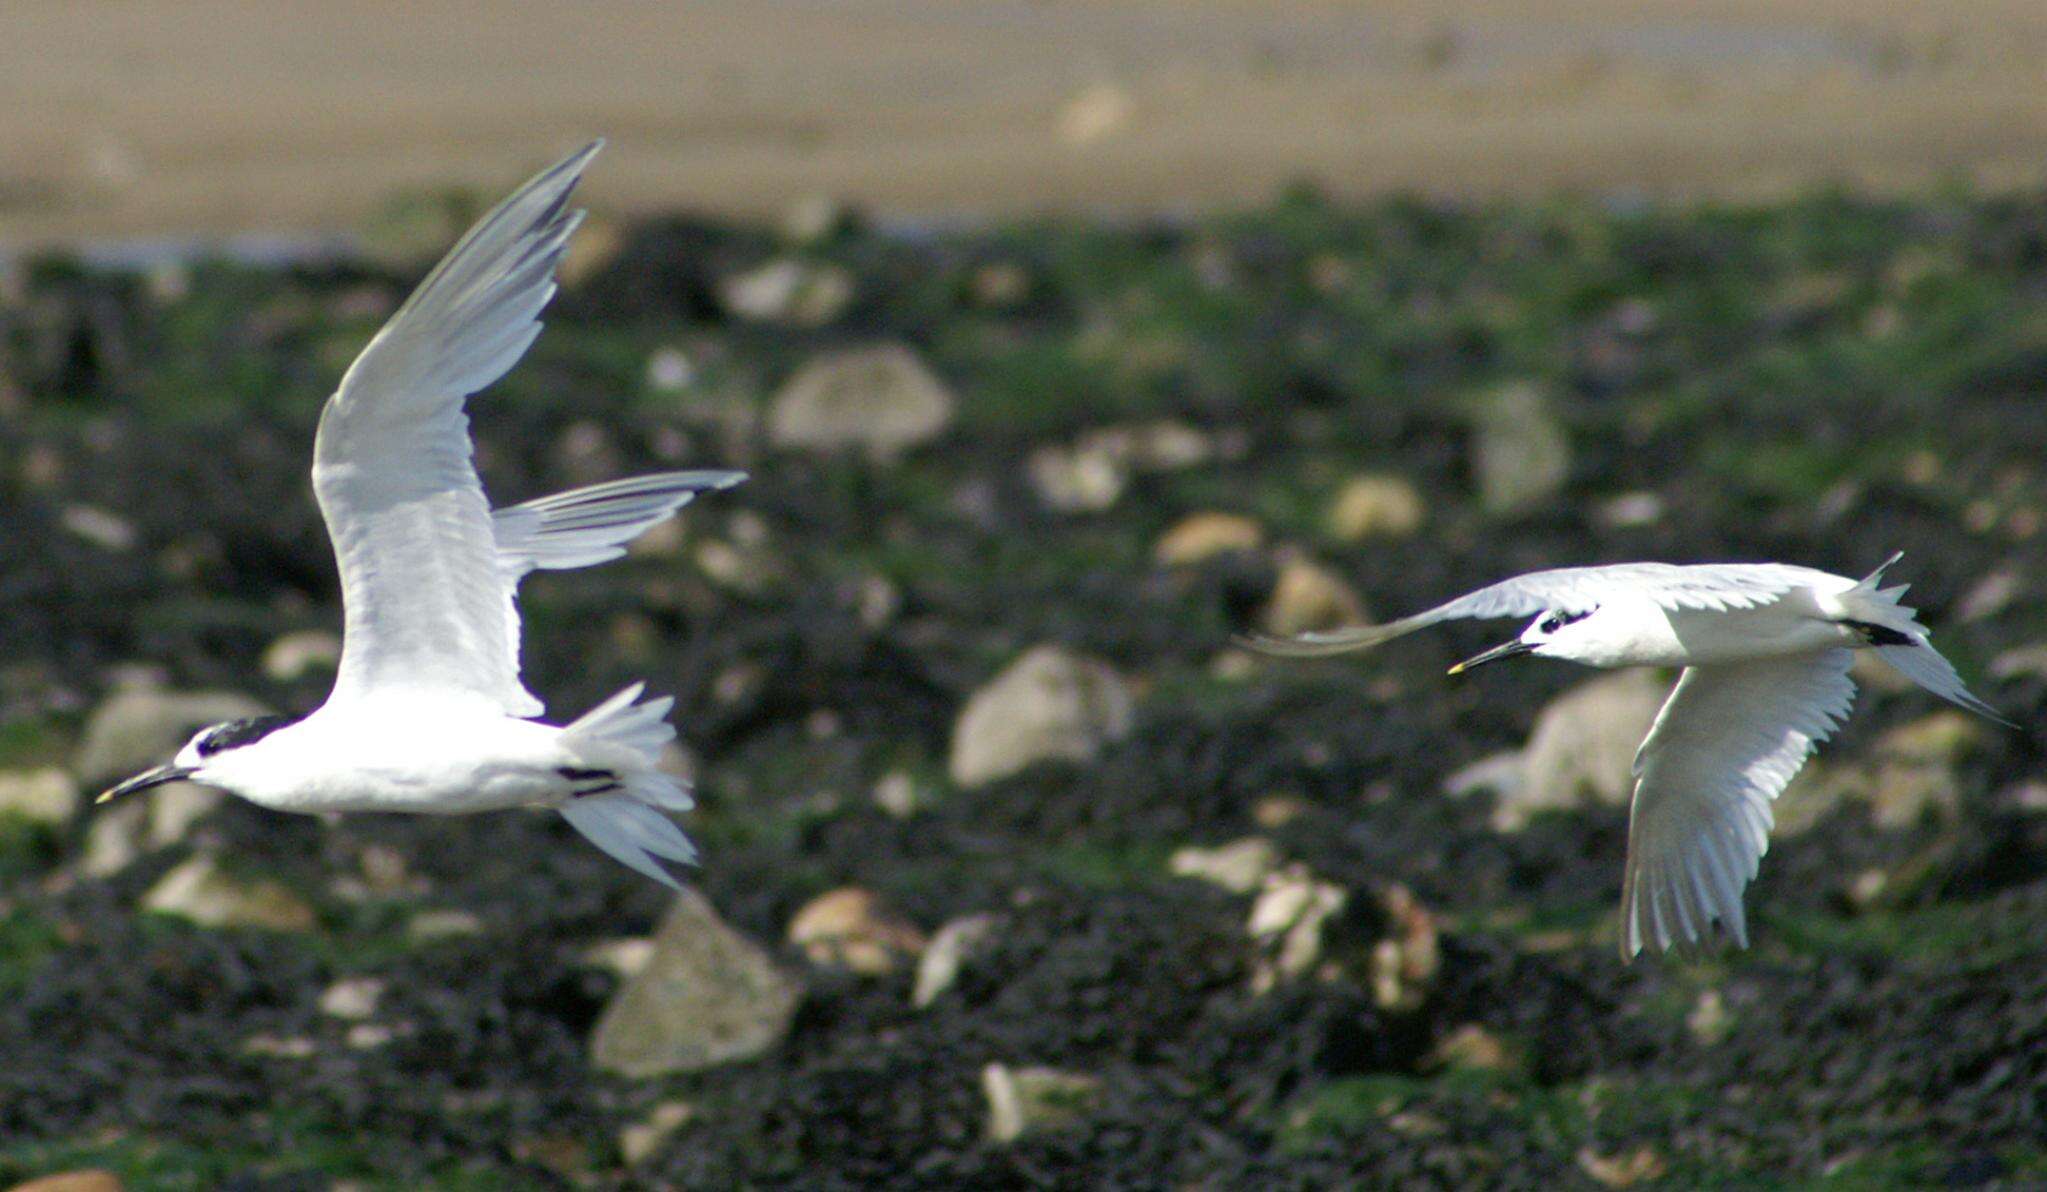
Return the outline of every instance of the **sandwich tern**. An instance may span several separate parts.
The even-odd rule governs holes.
[[[344,639],[336,680],[327,701],[307,716],[248,718],[202,729],[170,761],[107,790],[100,801],[181,779],[214,786],[268,808],[305,813],[376,811],[451,814],[524,806],[553,807],[595,845],[634,869],[675,886],[663,863],[692,861],[694,847],[665,813],[693,806],[686,786],[657,767],[659,750],[676,732],[666,720],[673,698],[643,700],[636,683],[564,726],[541,722],[544,708],[520,680],[517,585],[532,570],[581,568],[621,556],[629,541],[704,491],[728,488],[745,478],[732,471],[670,472],[600,484],[492,511],[475,472],[464,399],[508,372],[536,337],[566,242],[583,217],[566,203],[600,140],[534,177],[480,220],[436,266],[358,356],[323,409],[314,443],[313,488],[337,555],[344,603]]]
[[[1852,651],[1868,649],[1917,684],[1959,706],[2009,724],[1968,689],[1901,599],[1908,586],[1877,587],[1883,572],[1899,555],[1860,581],[1800,566],[1770,563],[1690,565],[1643,563],[1545,570],[1502,581],[1419,614],[1382,624],[1291,637],[1245,639],[1253,648],[1280,656],[1323,656],[1364,649],[1448,619],[1535,617],[1518,637],[1450,667],[1450,675],[1524,653],[1601,667],[1682,666],[1681,676],[1637,752],[1621,908],[1620,949],[1625,961],[1649,944],[1658,950],[1709,938],[1714,920],[1741,946],[1748,944],[1741,892],[1756,875],[1773,821],[1771,805],[1816,747],[1847,717],[1853,697]]]

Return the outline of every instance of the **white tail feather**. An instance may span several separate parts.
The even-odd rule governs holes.
[[[2018,727],[2015,723],[2004,717],[1993,707],[1969,691],[1951,663],[1920,637],[1914,644],[1878,647],[1875,652],[1890,666],[1923,688],[1961,707],[2011,727]]]
[[[675,737],[675,728],[665,720],[674,702],[670,696],[637,703],[645,685],[636,683],[598,705],[563,730],[570,743],[581,742],[632,755],[637,764],[619,771],[620,791],[572,798],[557,808],[566,820],[595,845],[621,862],[671,886],[678,885],[661,862],[694,863],[697,850],[664,812],[690,810],[695,803],[685,783],[657,769],[661,747]]]
[[[1918,623],[1916,611],[1899,603],[1910,585],[1901,584],[1888,588],[1877,588],[1884,571],[1902,556],[1902,552],[1894,554],[1846,595],[1853,601],[1858,617],[1894,629],[1910,639],[1910,644],[1880,645],[1874,651],[1890,666],[1921,687],[1961,707],[2007,725],[2017,727],[1983,700],[1969,691],[1952,664],[1931,645],[1926,628]]]
[[[558,808],[565,819],[595,845],[625,865],[679,890],[680,885],[662,864],[663,859],[688,865],[696,860],[696,849],[673,822],[634,795],[629,786],[626,792],[576,799]]]

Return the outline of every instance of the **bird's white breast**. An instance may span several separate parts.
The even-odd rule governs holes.
[[[364,811],[464,813],[553,801],[565,792],[559,768],[570,761],[560,745],[560,728],[510,717],[480,704],[419,705],[392,701],[378,704],[329,706],[248,748],[220,758],[219,784],[254,802],[282,810],[305,812]]]
[[[1858,643],[1853,633],[1837,622],[1838,610],[1830,609],[1831,595],[1799,587],[1770,603],[1737,610],[1667,609],[1648,599],[1631,599],[1601,608],[1597,637],[1583,646],[1581,660],[1597,666],[1677,666],[1706,665],[1801,653]]]

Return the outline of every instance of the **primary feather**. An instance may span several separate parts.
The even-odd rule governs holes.
[[[515,716],[537,715],[544,709],[519,680],[518,618],[506,569],[500,566],[492,515],[474,468],[464,398],[497,379],[517,360],[541,329],[537,315],[556,290],[552,274],[581,215],[564,207],[598,141],[530,181],[481,220],[435,268],[359,356],[323,410],[315,443],[313,485],[337,554],[344,598],[344,646],[330,705],[361,700],[382,689],[401,688],[478,697]]]

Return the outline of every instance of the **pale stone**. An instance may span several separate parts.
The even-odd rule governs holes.
[[[1476,1023],[1466,1023],[1456,1028],[1436,1043],[1424,1060],[1424,1069],[1445,1069],[1455,1071],[1515,1072],[1524,1069],[1526,1061],[1518,1047]]]
[[[1262,544],[1265,530],[1256,520],[1242,515],[1216,512],[1205,512],[1191,515],[1172,526],[1156,543],[1153,554],[1156,561],[1167,566],[1194,565],[1225,553],[1254,550]]]
[[[1332,571],[1303,557],[1295,556],[1284,561],[1270,598],[1260,617],[1260,624],[1266,633],[1282,637],[1360,625],[1369,622],[1363,602],[1342,578]]]
[[[1174,851],[1168,862],[1169,871],[1175,875],[1201,880],[1238,894],[1247,894],[1260,888],[1266,879],[1280,867],[1282,860],[1277,846],[1266,837],[1248,836],[1215,848],[1186,846]]]
[[[864,976],[886,976],[923,951],[926,941],[920,929],[885,906],[875,892],[859,887],[843,887],[826,892],[805,904],[790,921],[787,940],[801,950],[815,965],[845,969]]]
[[[211,857],[199,853],[166,874],[143,896],[142,909],[181,917],[202,926],[218,928],[255,928],[278,931],[310,931],[316,924],[313,908],[283,886],[273,881],[240,879],[223,871]]]
[[[318,1009],[327,1016],[350,1021],[361,1021],[372,1017],[388,985],[382,978],[361,976],[339,979],[325,989],[318,1000]]]
[[[1078,448],[1044,447],[1033,451],[1026,461],[1026,473],[1034,490],[1046,508],[1065,513],[1088,513],[1105,511],[1115,505],[1129,484],[1129,468],[1121,456],[1107,449],[1086,446]]]
[[[621,977],[630,977],[642,970],[653,955],[654,945],[651,938],[630,937],[601,941],[583,950],[579,957],[585,964],[610,971]]]
[[[1267,992],[1283,981],[1297,978],[1309,972],[1322,957],[1324,926],[1347,906],[1349,895],[1342,887],[1315,879],[1303,866],[1295,865],[1267,876],[1247,920],[1247,931],[1265,953],[1253,968],[1252,990],[1257,993]]]
[[[1433,989],[1441,966],[1440,935],[1434,916],[1403,886],[1395,884],[1383,891],[1380,901],[1389,925],[1389,934],[1375,944],[1371,956],[1371,985],[1376,1003],[1383,1009],[1403,1014],[1418,1009]]]
[[[77,786],[67,773],[53,766],[35,770],[0,772],[0,816],[11,815],[34,823],[57,827],[68,824],[76,815],[80,801]]]
[[[592,1042],[592,1060],[599,1069],[636,1079],[705,1069],[765,1054],[784,1039],[803,993],[800,983],[780,970],[761,947],[727,926],[699,893],[684,889],[654,938],[654,952],[640,971],[628,978],[601,1015]]]
[[[996,1062],[983,1068],[981,1084],[989,1107],[987,1131],[991,1141],[1008,1144],[1032,1132],[1076,1124],[1099,1106],[1102,1085],[1097,1077],[1043,1067],[1014,1068]]]
[[[768,438],[778,448],[820,451],[859,450],[878,460],[889,460],[941,436],[953,423],[955,400],[950,390],[906,346],[892,344],[837,352],[813,360],[798,370],[772,401],[768,415]]]
[[[1497,389],[1479,402],[1474,416],[1473,470],[1477,478],[1481,502],[1488,511],[1498,514],[1519,513],[1548,501],[1561,490],[1570,473],[1570,446],[1567,432],[1540,389],[1529,383],[1515,383]]]
[[[1633,759],[1668,694],[1670,683],[1653,669],[1630,668],[1586,680],[1552,700],[1537,717],[1523,756],[1522,781],[1509,795],[1503,791],[1493,813],[1493,826],[1500,831],[1520,831],[1538,811],[1571,809],[1592,805],[1624,805],[1633,797]]]
[[[1014,774],[1038,762],[1053,759],[1084,761],[1095,757],[1104,745],[1127,736],[1135,719],[1135,699],[1124,680],[1107,664],[1048,645],[1031,649],[968,699],[954,728],[949,770],[952,780],[962,787],[974,787]]]
[[[991,914],[978,914],[954,920],[942,926],[919,958],[912,993],[912,1005],[920,1009],[928,1006],[953,986],[960,974],[989,948],[1001,924],[1000,918]]]
[[[266,676],[278,682],[289,682],[315,672],[331,671],[338,667],[342,644],[338,636],[325,630],[304,630],[285,634],[276,639],[266,648],[261,664]]]
[[[619,1137],[620,1155],[629,1167],[638,1167],[653,1157],[695,1114],[694,1105],[683,1100],[668,1100],[660,1103],[642,1120],[623,1129]]]
[[[854,295],[854,280],[842,267],[783,257],[721,280],[718,287],[719,300],[730,313],[748,320],[804,327],[820,327],[835,321],[846,309]]]
[[[1326,520],[1330,534],[1341,541],[1356,542],[1375,537],[1398,538],[1410,536],[1419,529],[1425,517],[1425,505],[1414,486],[1400,477],[1388,475],[1360,475],[1346,482],[1332,502]]]

